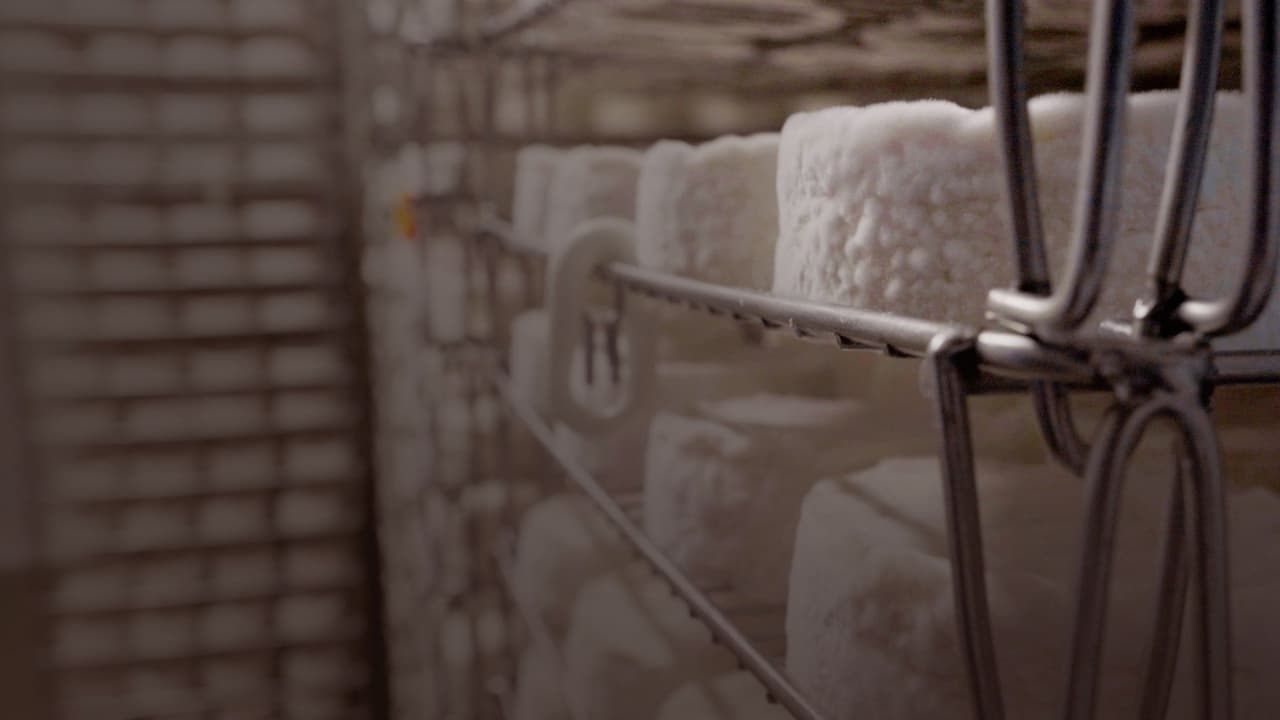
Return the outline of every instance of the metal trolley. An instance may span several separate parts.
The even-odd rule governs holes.
[[[600,267],[598,278],[619,290],[838,346],[925,359],[936,384],[957,615],[975,715],[995,719],[1005,715],[988,613],[967,396],[983,393],[1025,393],[1033,399],[1045,441],[1060,462],[1087,482],[1089,507],[1082,551],[1064,716],[1092,717],[1114,531],[1125,463],[1150,421],[1172,419],[1183,441],[1165,538],[1160,595],[1152,601],[1151,651],[1143,683],[1143,717],[1161,717],[1168,701],[1183,612],[1193,587],[1197,596],[1202,717],[1231,715],[1223,473],[1208,403],[1218,385],[1280,382],[1280,352],[1214,352],[1208,340],[1247,328],[1269,299],[1276,266],[1274,150],[1277,16],[1270,3],[1246,3],[1242,17],[1225,19],[1220,1],[1192,2],[1186,22],[1181,104],[1151,262],[1151,294],[1114,332],[1085,331],[1082,323],[1097,300],[1112,244],[1124,137],[1124,99],[1131,87],[1166,83],[1177,63],[1134,47],[1135,27],[1181,25],[1183,16],[1161,4],[1103,0],[1085,12],[1069,3],[1033,3],[1030,23],[1022,1],[972,2],[911,4],[901,8],[861,2],[621,2],[425,3],[369,0],[372,28],[363,34],[355,110],[367,155],[386,159],[403,142],[461,146],[465,165],[450,187],[391,195],[404,227],[373,224],[370,247],[408,239],[419,263],[442,238],[464,238],[466,301],[483,320],[447,341],[414,323],[396,330],[371,321],[379,399],[382,525],[395,704],[398,713],[460,718],[501,716],[521,632],[544,634],[504,582],[510,527],[522,504],[508,493],[494,520],[468,502],[469,491],[512,476],[488,453],[523,424],[565,473],[779,702],[798,718],[820,717],[781,670],[765,639],[747,630],[731,599],[694,585],[643,536],[628,498],[613,497],[554,443],[547,423],[511,393],[501,374],[510,306],[537,300],[542,260],[514,252],[510,229],[498,219],[513,151],[525,142],[645,142],[646,136],[599,136],[567,120],[560,106],[566,85],[596,71],[659,89],[714,81],[757,92],[838,89],[865,82],[865,55],[882,53],[876,66],[886,89],[903,83],[977,101],[989,77],[990,101],[997,110],[1018,279],[1016,288],[992,290],[988,325],[967,327],[789,300],[613,264]],[[1180,283],[1220,71],[1241,72],[1251,114],[1249,263],[1229,297],[1188,299]],[[1058,287],[1051,287],[1041,230],[1026,101],[1029,85],[1056,87],[1086,81],[1088,112],[1069,264]],[[1086,439],[1072,418],[1070,396],[1085,389],[1114,399],[1104,422]],[[445,444],[440,387],[460,387],[467,442]],[[465,620],[469,647],[460,679],[436,642],[451,618]],[[404,427],[387,413],[404,382],[422,384],[427,413]],[[944,45],[957,70],[921,72],[917,49]],[[421,436],[431,452],[403,467],[389,458],[395,447]],[[523,299],[504,297],[498,279],[506,265],[524,269]],[[394,288],[374,287],[371,318],[402,302]],[[500,646],[485,651],[485,617],[494,610],[503,616]],[[516,127],[504,124],[497,107],[514,96],[523,104]],[[489,425],[481,417],[499,400],[511,410]],[[411,537],[425,546],[428,563],[406,550]],[[1239,65],[1222,48],[1243,42]],[[403,472],[407,496],[389,492]],[[949,20],[935,32],[920,17]],[[814,26],[801,6],[828,19]]]

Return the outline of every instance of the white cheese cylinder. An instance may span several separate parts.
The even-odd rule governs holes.
[[[787,671],[819,709],[835,720],[867,714],[890,719],[968,715],[969,697],[956,634],[942,485],[935,458],[887,461],[868,471],[820,483],[805,501],[797,536],[787,615]],[[1053,465],[990,464],[978,468],[978,493],[981,506],[991,617],[1008,713],[1019,718],[1047,718],[1057,716],[1069,633],[1045,629],[1068,629],[1073,610],[1084,497],[1082,483]],[[1143,453],[1126,487],[1113,569],[1107,643],[1101,675],[1102,718],[1134,717],[1149,631],[1160,548],[1171,463],[1167,454]],[[1232,582],[1237,708],[1259,708],[1275,702],[1276,689],[1251,670],[1274,662],[1279,646],[1268,629],[1266,595],[1280,585],[1273,539],[1280,516],[1280,501],[1270,491],[1255,489],[1229,498],[1229,523],[1233,552]],[[1171,717],[1193,717],[1194,702],[1183,702],[1194,685],[1190,656],[1183,660]]]
[[[551,186],[546,223],[546,247],[553,251],[565,244],[576,227],[584,221],[601,218],[635,219],[636,192],[642,158],[641,153],[632,149],[617,147],[583,147],[575,148],[565,153],[558,164]]]
[[[777,235],[776,171],[779,135],[761,134],[748,137],[726,136],[697,147],[674,141],[660,141],[646,152],[638,184],[636,217],[637,259],[642,266],[718,284],[764,290],[771,286]]]
[[[863,409],[857,402],[776,395],[758,395],[703,405],[704,419],[664,413],[653,421],[646,464],[644,494],[646,531],[666,554],[701,586],[733,588],[739,596],[756,601],[781,604],[785,600],[792,544],[801,501],[812,484],[830,474],[863,467],[871,462],[857,444],[860,421],[866,422]]]
[[[565,493],[551,497],[538,503],[527,511],[520,525],[514,569],[514,582],[525,599],[539,614],[552,633],[559,639],[567,629],[572,605],[580,588],[599,574],[621,566],[630,558],[630,549],[619,535],[585,497]]]
[[[663,701],[682,684],[733,670],[735,659],[726,650],[712,643],[710,633],[702,623],[690,617],[687,607],[673,594],[669,587],[646,567],[634,565],[623,572],[600,576],[583,588],[575,604],[566,644],[566,690],[570,704],[587,717],[615,720],[648,720],[654,717]]]
[[[1003,175],[996,149],[995,119],[991,110],[972,111],[940,100],[835,108],[792,116],[784,126],[779,154],[778,197],[781,229],[773,285],[776,293],[937,320],[982,324],[989,288],[1012,286],[1011,245],[1004,218]],[[1165,170],[1177,99],[1176,91],[1135,94],[1128,99],[1126,152],[1115,249],[1094,321],[1131,315],[1134,300],[1145,290],[1144,276]],[[1185,279],[1192,293],[1219,295],[1230,286],[1243,261],[1245,206],[1242,169],[1246,162],[1243,102],[1236,93],[1218,95],[1212,137]],[[1033,98],[1030,107],[1047,250],[1055,275],[1063,275],[1070,233],[1085,107],[1082,95],[1059,94]]]
[[[550,211],[551,189],[563,152],[549,146],[535,145],[521,149],[517,156],[512,218],[513,222],[514,240],[519,246],[544,252],[548,250],[547,223]]]

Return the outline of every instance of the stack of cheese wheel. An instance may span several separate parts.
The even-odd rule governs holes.
[[[862,447],[857,441],[858,420],[862,419],[862,406],[855,401],[818,399],[783,395],[757,395],[704,404],[700,418],[663,413],[653,422],[645,481],[645,528],[656,544],[700,586],[729,587],[753,601],[781,604],[785,599],[793,536],[801,500],[813,483],[831,474],[864,466],[874,460],[860,460]]]
[[[733,655],[711,641],[710,631],[697,620],[691,618],[688,609],[648,567],[635,564],[624,570],[599,576],[584,587],[575,603],[565,647],[566,688],[570,704],[585,717],[619,720],[650,720],[671,693],[687,682],[720,675],[735,668]]]
[[[834,108],[791,116],[783,129],[778,162],[779,241],[773,287],[780,294],[853,305],[860,308],[938,320],[982,324],[988,289],[1013,286],[1010,248],[1002,194],[1004,176],[997,152],[995,116],[990,109],[973,111],[940,100]],[[1127,317],[1145,285],[1145,274],[1179,98],[1175,91],[1134,94],[1128,99],[1126,151],[1115,248],[1094,320]],[[1222,296],[1241,271],[1247,233],[1243,167],[1248,165],[1243,98],[1236,93],[1220,93],[1185,275],[1188,291],[1197,296]],[[1029,106],[1048,255],[1055,272],[1062,274],[1069,243],[1085,112],[1083,96],[1062,94],[1034,98]],[[1231,344],[1258,347],[1280,346],[1279,315],[1272,313]]]
[[[883,718],[921,719],[968,712],[968,687],[958,648],[944,515],[943,489],[935,458],[890,460],[860,473],[819,483],[805,500],[796,538],[787,615],[787,669],[802,691],[830,718],[854,718],[868,712]],[[1058,713],[1073,606],[1084,501],[1082,483],[1052,465],[1008,464],[979,465],[978,478],[992,624],[1008,713],[1013,717],[1048,718]],[[1161,536],[1171,463],[1168,454],[1140,454],[1127,487],[1112,578],[1111,605],[1099,696],[1103,717],[1134,717],[1154,599]],[[1266,593],[1280,588],[1280,572],[1274,563],[1280,501],[1267,490],[1248,490],[1230,498],[1230,529],[1238,563],[1232,570],[1233,618],[1236,630],[1235,665],[1238,709],[1275,707],[1277,690],[1256,671],[1277,661],[1278,647],[1268,630]],[[1188,672],[1178,678],[1173,717],[1186,717],[1194,705],[1181,697],[1195,683]]]

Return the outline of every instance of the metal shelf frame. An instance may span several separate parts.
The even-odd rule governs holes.
[[[948,533],[959,638],[975,717],[1002,720],[1006,715],[986,595],[984,558],[967,397],[990,392],[1028,392],[1035,404],[1042,435],[1053,456],[1085,482],[1088,501],[1077,578],[1072,646],[1064,686],[1064,719],[1094,718],[1118,502],[1128,459],[1152,420],[1171,419],[1182,439],[1162,547],[1160,595],[1153,599],[1147,667],[1138,679],[1145,719],[1165,716],[1189,593],[1198,595],[1193,634],[1201,649],[1199,716],[1209,720],[1232,718],[1229,599],[1226,573],[1225,488],[1220,451],[1209,407],[1215,386],[1280,383],[1280,349],[1218,352],[1209,341],[1242,331],[1258,318],[1271,296],[1280,254],[1280,113],[1277,109],[1280,68],[1280,10],[1271,2],[1242,3],[1243,79],[1254,155],[1247,168],[1249,212],[1245,270],[1224,298],[1190,298],[1181,284],[1208,143],[1226,25],[1222,0],[1190,2],[1181,75],[1181,97],[1147,273],[1149,291],[1130,317],[1098,329],[1084,329],[1100,293],[1116,235],[1128,94],[1139,70],[1133,32],[1142,10],[1134,0],[1100,0],[1093,4],[1087,35],[1086,116],[1068,265],[1054,288],[1045,249],[1027,104],[1029,79],[1027,3],[1023,0],[985,0],[989,96],[997,118],[997,144],[1004,169],[1016,281],[1013,289],[992,289],[983,327],[947,324],[726,288],[623,264],[596,267],[598,279],[629,292],[834,345],[923,359],[935,384]],[[700,590],[662,556],[593,479],[555,446],[544,423],[498,379],[500,393],[578,487],[667,580],[718,638],[799,718],[818,715]],[[519,47],[520,35],[571,5],[567,0],[525,2],[481,25],[473,37],[450,37],[436,44],[441,51],[493,53]],[[1079,389],[1110,393],[1114,403],[1092,437],[1084,437],[1072,418],[1070,396]],[[484,216],[470,227],[478,242],[502,252],[522,252],[505,224]]]
[[[591,501],[645,561],[665,579],[675,593],[687,603],[691,612],[708,627],[714,640],[725,647],[737,657],[742,667],[756,676],[769,691],[770,696],[800,720],[818,720],[822,717],[779,668],[775,666],[702,590],[686,577],[684,573],[651,542],[642,530],[569,452],[556,443],[554,433],[544,420],[512,390],[504,378],[495,375],[494,385],[508,406],[564,471],[570,482]]]

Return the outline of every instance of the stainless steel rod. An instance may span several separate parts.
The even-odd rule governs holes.
[[[965,389],[959,357],[973,348],[972,341],[957,335],[941,336],[931,349],[927,366],[935,384],[937,416],[941,430],[940,458],[942,471],[956,619],[961,651],[967,673],[975,717],[984,720],[1003,720],[1004,712],[998,666],[990,620],[980,513]]]
[[[1140,720],[1165,720],[1175,678],[1189,583],[1186,516],[1184,490],[1193,470],[1180,443],[1175,449],[1177,456],[1177,465],[1168,505],[1161,571],[1153,615],[1153,627],[1148,655],[1140,714]]]
[[[710,630],[714,638],[726,647],[737,657],[744,667],[758,678],[774,699],[800,720],[820,720],[821,716],[784,674],[756,649],[751,642],[648,538],[627,516],[613,499],[577,461],[572,455],[556,443],[552,431],[531,407],[517,396],[503,377],[495,376],[494,383],[506,403],[563,469],[571,481],[587,496],[639,554],[661,574],[692,611]]]
[[[721,286],[623,264],[613,264],[604,269],[605,276],[634,290],[703,307],[714,312],[760,319],[772,325],[786,327],[803,334],[831,334],[854,343],[916,357],[925,357],[933,339],[944,333],[968,333],[970,329],[960,326],[834,305],[784,298],[761,292]]]
[[[1031,384],[1032,398],[1041,432],[1053,456],[1072,472],[1078,476],[1083,474],[1089,450],[1088,444],[1079,433],[1071,411],[1070,399],[1065,388],[1059,383],[1036,381]]]
[[[1248,327],[1265,308],[1274,284],[1280,247],[1280,142],[1280,115],[1276,109],[1280,80],[1280,6],[1269,0],[1246,0],[1243,4],[1244,48],[1244,91],[1250,107],[1249,148],[1252,156],[1249,181],[1250,211],[1248,226],[1247,250],[1241,284],[1226,298],[1210,301],[1193,300],[1182,303],[1180,315],[1185,322],[1204,334],[1217,335],[1233,333]]]
[[[999,148],[1004,171],[1006,198],[1009,203],[1018,291],[1036,295],[1047,295],[1051,289],[1038,196],[1036,166],[1027,103],[1026,74],[1024,64],[1024,0],[988,0],[986,5],[987,41],[989,63],[988,80],[991,102],[996,116],[1000,139]]]
[[[1089,457],[1086,519],[1077,586],[1077,599],[1064,716],[1067,720],[1087,720],[1094,718],[1112,563],[1124,475],[1129,459],[1151,421],[1161,416],[1173,420],[1182,436],[1190,463],[1189,481],[1192,495],[1198,592],[1200,596],[1199,638],[1202,649],[1200,717],[1204,720],[1225,720],[1231,717],[1230,632],[1224,487],[1219,453],[1211,420],[1191,394],[1160,391],[1137,404],[1117,404],[1108,413],[1098,434],[1101,439]],[[1154,654],[1148,661],[1158,667],[1168,660]],[[1173,652],[1177,651],[1167,643],[1154,649]]]
[[[1133,14],[1132,0],[1100,0],[1094,6],[1091,32],[1084,134],[1078,187],[1073,214],[1073,230],[1069,261],[1064,282],[1052,296],[1044,297],[998,289],[990,291],[989,304],[995,313],[1052,336],[1069,334],[1081,326],[1095,305],[1104,279],[1120,207],[1120,185],[1123,155],[1124,129],[1131,61]]]
[[[785,329],[804,336],[832,335],[850,346],[884,350],[914,357],[924,357],[933,338],[952,332],[967,334],[975,330],[963,326],[804,300],[779,297],[770,293],[717,285],[625,264],[612,264],[600,270],[605,280],[671,303],[747,320],[757,320],[772,328]],[[1106,338],[1075,337],[1070,346],[1054,346],[1020,333],[999,329],[976,332],[981,370],[988,374],[980,385],[972,385],[969,392],[1008,391],[1013,385],[998,386],[990,375],[1029,381],[1048,380],[1088,387],[1102,387],[1089,355],[1094,351],[1137,352],[1159,347],[1151,342],[1118,337]],[[1280,383],[1280,349],[1264,351],[1225,351],[1215,353],[1212,384]],[[480,217],[471,224],[481,235],[501,242],[506,251],[543,259],[544,255],[513,242],[511,226],[492,217]]]
[[[1144,333],[1159,336],[1166,334],[1169,316],[1177,313],[1177,306],[1184,297],[1181,285],[1211,134],[1219,66],[1222,29],[1222,0],[1199,0],[1190,3],[1187,31],[1187,43],[1182,67],[1181,90],[1167,171],[1159,208],[1149,269],[1154,293],[1142,326]]]

